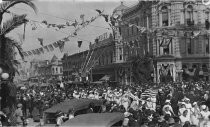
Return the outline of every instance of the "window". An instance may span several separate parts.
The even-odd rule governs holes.
[[[209,37],[207,37],[205,43],[206,53],[209,54]]]
[[[169,21],[168,8],[165,6],[163,6],[161,10],[162,10],[162,26],[168,26],[169,25]]]
[[[60,69],[60,73],[63,73],[63,71],[61,67]]]
[[[169,45],[168,45],[164,47],[163,46],[163,51],[164,55],[168,55],[169,53]]]
[[[186,42],[187,46],[187,50],[188,54],[192,54],[192,42],[191,38],[187,38]]]
[[[186,17],[187,25],[189,25],[189,26],[194,24],[193,21],[193,9],[192,5],[188,5],[186,12]]]
[[[209,12],[205,12],[205,19],[208,19],[209,21]]]
[[[122,50],[123,49],[119,48],[119,60],[122,60]]]
[[[119,33],[121,36],[121,27],[119,27]]]
[[[56,66],[56,73],[58,73],[58,68]]]
[[[135,22],[138,27],[139,25],[139,18],[135,18]],[[140,32],[139,31],[139,30],[136,26],[136,33]]]

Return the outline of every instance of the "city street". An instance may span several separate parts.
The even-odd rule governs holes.
[[[210,5],[210,0],[58,0],[0,0],[0,112],[0,126],[26,126],[30,127],[47,126],[53,126],[108,127],[210,127]]]

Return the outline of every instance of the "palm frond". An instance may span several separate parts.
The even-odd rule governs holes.
[[[25,14],[23,15],[16,15],[14,16],[10,19],[3,23],[3,27],[1,29],[1,34],[0,32],[1,35],[5,35],[11,31],[24,23],[28,22],[27,18],[26,20],[26,15]]]
[[[15,40],[8,38],[5,39],[9,40],[7,42],[11,43],[13,47],[15,47],[18,51],[19,54],[24,61],[24,59],[23,50],[20,44]]]
[[[12,7],[17,4],[22,3],[23,3],[31,7],[35,12],[36,14],[37,12],[37,8],[33,2],[32,1],[34,0],[11,0],[9,1],[5,1],[0,4],[0,13],[2,14],[8,11],[8,9]]]

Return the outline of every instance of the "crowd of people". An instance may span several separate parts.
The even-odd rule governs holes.
[[[4,111],[0,112],[2,124],[7,126],[10,125],[26,125],[27,123],[26,118],[32,117],[33,120],[38,122],[43,115],[43,111],[49,108],[58,103],[60,103],[68,99],[77,98],[101,99],[105,100],[104,107],[101,112],[120,112],[124,113],[125,117],[123,122],[123,126],[128,127],[158,127],[210,127],[210,94],[209,96],[210,85],[209,83],[200,81],[201,82],[185,82],[152,84],[134,84],[127,86],[111,86],[103,85],[83,84],[77,85],[61,83],[57,85],[52,85],[45,87],[41,87],[35,86],[24,89],[19,89],[17,95],[17,108],[13,116],[17,117],[15,122],[10,122],[15,119],[7,118]]]

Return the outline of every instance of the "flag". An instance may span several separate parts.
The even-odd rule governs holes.
[[[82,44],[82,41],[78,41],[78,47],[80,48]]]
[[[69,26],[70,26],[70,25],[69,21],[66,21],[66,25]]]
[[[135,24],[129,24],[129,27],[131,27]]]
[[[25,56],[27,56],[29,55],[25,52],[23,52],[21,53]]]
[[[57,48],[58,46],[57,42],[54,42],[53,44],[54,48]]]
[[[43,38],[37,38],[37,39],[40,43],[41,46],[43,46]]]
[[[147,30],[146,29],[145,27],[141,27],[140,29],[141,33],[143,33]]]
[[[99,14],[99,15],[103,12],[101,10],[97,9],[96,10]]]
[[[34,54],[30,51],[26,52],[29,54],[27,55],[32,55]]]
[[[82,14],[81,13],[80,18],[82,21],[83,24],[84,22],[84,16],[86,15]]]
[[[103,14],[102,16],[104,17],[106,22],[108,22],[108,19],[109,15],[107,15]]]
[[[65,25],[57,25],[57,27],[58,29],[65,28]]]
[[[35,56],[36,55],[36,51],[34,50],[32,50],[32,52]]]
[[[76,28],[78,24],[79,23],[75,20],[74,24],[73,22],[72,25],[73,26]]]
[[[202,31],[193,31],[192,34],[191,38],[194,38],[198,36],[201,32]]]
[[[155,98],[158,93],[158,91],[156,90],[148,89],[144,91],[141,95],[141,96],[143,99],[148,98]]]
[[[41,48],[39,48],[40,53],[43,53],[44,55],[44,50],[41,46]]]
[[[44,46],[44,49],[48,50],[46,51],[49,52],[48,46]]]
[[[163,38],[162,40],[162,44],[161,42],[160,47],[166,47],[171,43],[172,39],[172,37],[168,38]]]
[[[48,47],[50,50],[51,51],[55,50],[54,49],[52,44],[48,45]]]
[[[63,39],[65,42],[70,41],[68,37],[67,37]]]
[[[41,54],[39,50],[40,49],[35,49],[36,52],[39,56]]]
[[[48,24],[46,20],[42,21],[43,24],[47,25]]]
[[[65,43],[65,42],[60,40],[60,41],[57,42],[58,45],[61,52],[63,52],[64,47]]]

